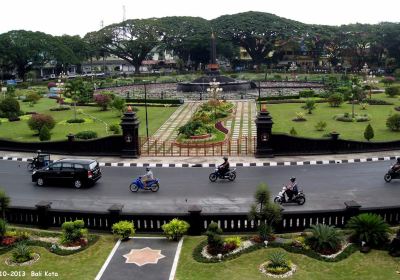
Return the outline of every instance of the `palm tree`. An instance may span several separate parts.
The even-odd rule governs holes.
[[[10,197],[8,197],[4,191],[0,190],[0,210],[2,214],[2,217],[5,221],[5,212],[7,207],[9,206],[10,202]]]
[[[312,225],[310,229],[308,230],[312,235],[306,239],[309,244],[311,248],[318,252],[323,253],[334,253],[339,249],[343,239],[342,237],[334,227],[323,224],[319,224],[315,225]]]
[[[382,217],[376,214],[368,213],[364,213],[357,216],[352,217],[347,223],[346,227],[352,230],[353,234],[351,235],[358,241],[363,241],[370,245],[379,245],[385,243],[388,239],[388,234],[390,230],[389,225],[384,221]]]
[[[79,99],[80,95],[84,93],[85,91],[85,87],[83,81],[80,79],[75,79],[77,80],[72,80],[67,83],[65,88],[66,88],[65,92],[71,94],[71,99],[73,100],[74,104],[74,118],[76,121],[76,104]]]

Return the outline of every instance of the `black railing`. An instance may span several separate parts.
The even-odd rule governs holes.
[[[216,222],[224,232],[241,232],[246,233],[251,232],[255,232],[261,221],[249,219],[248,213],[201,213],[201,210],[193,211],[189,211],[186,213],[166,213],[142,214],[124,213],[121,211],[122,207],[115,209],[111,209],[107,212],[58,210],[52,209],[48,203],[47,207],[39,206],[35,207],[11,207],[7,209],[6,218],[9,223],[25,225],[38,225],[44,228],[52,227],[57,228],[61,227],[62,223],[79,219],[84,220],[86,227],[90,229],[110,231],[113,224],[121,220],[127,220],[133,222],[137,232],[146,233],[158,233],[162,232],[161,226],[174,218],[178,218],[189,222],[192,230],[190,234],[198,234],[203,233],[211,222]],[[315,224],[327,224],[342,229],[351,217],[360,213],[375,213],[379,215],[389,224],[398,224],[400,221],[400,206],[395,206],[391,207],[359,208],[348,208],[333,210],[303,211],[283,212],[282,220],[274,226],[277,233],[288,232],[301,231]]]

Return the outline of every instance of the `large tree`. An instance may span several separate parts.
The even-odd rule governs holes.
[[[212,20],[212,24],[216,32],[222,37],[233,42],[235,44],[244,48],[249,54],[256,65],[266,62],[266,58],[271,55],[290,40],[296,38],[300,38],[304,31],[305,25],[301,23],[276,16],[271,14],[259,12],[247,12],[231,15],[225,15]]]
[[[99,51],[103,51],[114,55],[126,61],[135,67],[135,72],[139,74],[140,70],[139,67],[150,51],[159,44],[163,38],[163,33],[159,24],[159,19],[153,18],[148,19],[137,19],[127,20],[123,22],[107,26],[100,30],[86,35],[85,39],[91,42],[93,46],[97,46]]]
[[[26,74],[35,67],[39,67],[51,61],[70,60],[76,60],[74,53],[57,38],[41,32],[35,32],[20,30],[16,30],[1,34],[0,35],[0,58],[1,68],[7,70],[16,70],[19,77],[25,79]]]

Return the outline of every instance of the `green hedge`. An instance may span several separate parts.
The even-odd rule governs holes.
[[[257,101],[261,101],[274,100],[287,100],[300,99],[300,96],[298,95],[280,95],[278,96],[269,96],[265,97],[257,98]]]
[[[147,103],[168,104],[183,104],[184,102],[183,100],[179,99],[147,99]],[[125,102],[134,103],[145,103],[145,100],[143,99],[134,99],[130,98],[125,100],[127,101]]]

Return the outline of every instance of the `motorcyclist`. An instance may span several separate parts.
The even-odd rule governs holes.
[[[154,178],[153,172],[152,172],[150,167],[146,167],[146,174],[142,176],[142,181],[144,185],[144,188],[147,188],[147,182],[155,179]]]
[[[290,180],[290,181],[286,187],[287,187],[286,192],[287,195],[289,200],[292,200],[293,196],[298,194],[298,189],[296,179],[295,177],[291,177]]]
[[[224,156],[223,158],[224,162],[220,165],[218,167],[218,172],[219,172],[221,176],[223,176],[229,171],[230,165],[228,161],[228,157]]]
[[[400,156],[399,158],[398,156],[397,161],[392,167],[392,170],[397,173],[399,173],[400,169]]]

